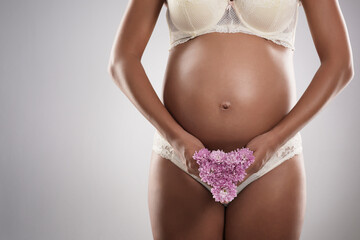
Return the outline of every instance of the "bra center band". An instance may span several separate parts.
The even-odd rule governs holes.
[[[226,8],[226,10],[229,10],[232,6],[233,8],[234,1],[235,0],[228,0],[228,4]]]

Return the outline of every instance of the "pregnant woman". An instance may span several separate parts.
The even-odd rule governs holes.
[[[353,63],[350,43],[345,23],[338,2],[333,0],[223,0],[130,0],[116,35],[110,58],[109,71],[116,84],[136,107],[156,129],[152,149],[148,194],[149,209],[153,238],[159,240],[200,240],[275,239],[288,240],[299,239],[303,222],[306,202],[306,183],[300,131],[318,112],[346,86],[353,77]],[[200,180],[197,162],[192,157],[194,153],[204,147],[210,150],[221,150],[228,152],[245,146],[254,152],[255,162],[246,170],[247,174],[243,181],[237,183],[237,196],[230,202],[221,203],[214,200],[209,186]],[[151,35],[161,10],[164,5],[170,34],[169,56],[163,86],[163,103],[156,94],[141,64],[142,55]],[[297,102],[293,60],[295,37],[299,9],[302,5],[305,12],[313,40],[321,63],[309,86]]]

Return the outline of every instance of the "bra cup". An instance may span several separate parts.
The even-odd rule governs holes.
[[[296,11],[297,4],[297,0],[235,0],[234,5],[235,10],[239,16],[244,25],[256,32],[264,34],[268,33],[271,34],[284,31],[286,29],[293,18]]]
[[[171,20],[175,27],[180,30],[184,32],[188,32],[195,33],[206,29],[213,26],[220,20],[224,13],[227,5],[227,0],[168,0],[168,8]]]

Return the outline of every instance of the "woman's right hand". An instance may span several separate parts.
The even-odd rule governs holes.
[[[199,164],[197,164],[196,160],[194,160],[192,156],[194,155],[195,151],[199,151],[201,149],[205,147],[201,141],[197,138],[191,134],[187,133],[189,132],[185,132],[171,142],[174,149],[178,154],[183,164],[185,165],[188,172],[195,175],[200,178],[198,167],[199,169]]]

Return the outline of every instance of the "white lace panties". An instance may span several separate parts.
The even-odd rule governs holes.
[[[251,175],[237,187],[237,195],[249,184],[259,178],[279,165],[283,162],[302,152],[302,140],[300,132],[298,132],[289,140],[282,146],[278,150],[266,163],[259,171]],[[154,135],[153,142],[152,150],[160,156],[169,160],[200,183],[210,191],[211,191],[211,186],[204,182],[197,176],[188,172],[186,167],[180,159],[178,155],[173,148],[165,138],[156,130]],[[225,207],[229,204],[223,204]]]

